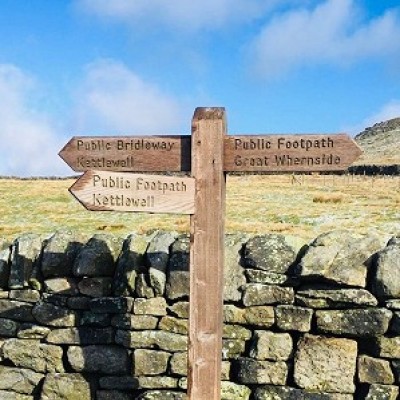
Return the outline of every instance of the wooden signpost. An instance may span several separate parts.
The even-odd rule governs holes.
[[[339,171],[344,170],[362,154],[361,149],[346,134],[316,135],[252,135],[226,136],[225,108],[196,108],[192,122],[192,136],[72,137],[59,155],[76,171],[87,171],[69,190],[88,210],[103,211],[138,211],[156,213],[179,213],[191,215],[190,256],[190,300],[188,366],[188,394],[190,400],[219,400],[222,350],[223,271],[224,265],[225,177],[225,172],[306,172]],[[129,174],[125,172],[155,172],[191,171],[191,177],[138,174]]]

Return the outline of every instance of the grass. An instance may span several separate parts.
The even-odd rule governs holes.
[[[389,236],[400,233],[400,177],[388,178],[377,178],[324,175],[309,175],[292,177],[291,175],[251,175],[235,176],[227,176],[227,196],[226,229],[227,233],[244,232],[254,234],[259,234],[271,232],[295,235],[308,240],[315,238],[318,234],[334,229],[342,228],[361,233],[373,231]],[[89,235],[99,232],[109,232],[124,236],[132,232],[144,233],[159,229],[189,232],[190,221],[189,216],[156,214],[103,212],[91,212],[84,209],[67,191],[73,180],[27,180],[1,179],[0,184],[0,236],[10,241],[27,231],[47,236],[59,229],[66,229]]]

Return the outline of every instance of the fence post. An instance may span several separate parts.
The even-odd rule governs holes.
[[[223,160],[224,138],[226,134],[225,109],[221,108],[196,108],[192,123],[192,175],[195,179],[195,212],[191,219],[190,274],[190,296],[188,370],[188,394],[190,400],[219,400],[221,388],[222,333],[224,246],[225,192],[225,175],[223,171]]]

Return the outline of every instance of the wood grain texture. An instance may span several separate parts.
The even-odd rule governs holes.
[[[252,135],[230,136],[225,139],[224,154],[224,171],[257,172],[309,172],[340,171],[344,170],[350,165],[363,153],[358,146],[347,134],[301,135],[275,135]]]
[[[89,210],[96,211],[112,211],[158,213],[189,214],[193,214],[194,210],[194,204],[195,182],[193,178],[185,177],[171,177],[159,175],[149,175],[111,172],[105,171],[88,171],[71,186],[70,191],[83,206]]]
[[[191,153],[191,140],[190,136],[121,136],[99,137],[73,137],[58,154],[74,171],[81,172],[89,170],[101,170],[123,172],[167,172],[190,171]]]
[[[192,175],[196,180],[195,207],[195,213],[191,218],[190,279],[189,357],[188,392],[190,400],[220,400],[220,386],[222,347],[222,328],[224,245],[225,193],[225,177],[223,171],[223,151],[224,139],[226,131],[225,112],[224,108],[197,108],[194,114],[192,125]]]
[[[352,164],[363,152],[360,148],[347,134],[301,135],[288,135],[274,134],[272,135],[245,135],[225,136],[224,141],[224,155],[223,170],[229,172],[315,172],[342,171]],[[81,172],[89,170],[100,170],[124,172],[175,172],[191,170],[191,136],[148,136],[114,137],[73,137],[58,154],[74,171]]]

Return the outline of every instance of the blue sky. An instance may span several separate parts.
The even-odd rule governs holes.
[[[164,134],[189,134],[192,115],[196,106],[224,106],[227,111],[229,133],[306,133],[345,132],[354,134],[376,122],[400,116],[400,4],[399,0],[75,0],[0,0],[0,175],[64,175],[73,173],[56,155],[72,135]]]

